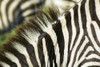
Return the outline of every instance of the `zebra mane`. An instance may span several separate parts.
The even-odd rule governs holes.
[[[38,14],[34,17],[30,17],[26,19],[28,20],[24,21],[25,23],[19,26],[18,27],[15,31],[18,35],[17,35],[18,37],[20,33],[22,36],[28,35],[28,32],[32,33],[34,37],[35,36],[38,34],[41,35],[44,31],[45,30],[51,26],[53,23],[54,25],[54,20],[55,22],[58,18],[59,12],[58,14],[57,10],[52,10],[54,9],[50,8],[46,11],[48,12],[40,11],[36,13]]]
[[[29,44],[34,44],[32,41],[38,40],[36,39],[41,35],[42,35],[43,32],[53,24],[54,24],[54,21],[58,19],[58,12],[57,11],[50,8],[49,8],[47,12],[47,13],[43,11],[39,11],[35,17],[33,17],[27,18],[27,20],[23,22],[26,22],[20,25],[15,29],[15,33],[16,35],[10,37],[7,42],[0,47],[0,60],[6,61],[7,57],[6,59],[5,55],[6,57],[5,53],[7,52],[11,52],[15,54],[17,54],[16,51],[17,48],[16,47],[21,44],[21,45],[26,46]]]

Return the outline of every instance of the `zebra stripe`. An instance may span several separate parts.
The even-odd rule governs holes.
[[[49,15],[43,12],[40,12],[34,19],[30,17],[30,18],[26,21],[31,23],[25,23],[18,28],[16,32],[18,34],[14,36],[8,41],[8,42],[4,44],[0,51],[0,63],[1,67],[7,66],[16,67],[99,67],[100,65],[100,39],[99,35],[100,31],[99,28],[100,24],[100,14],[99,10],[100,2],[99,0],[81,0],[77,5],[64,14],[60,16],[56,16],[57,12],[52,10],[52,9],[50,10]],[[55,20],[56,18],[56,22]]]
[[[10,30],[15,26],[20,23],[28,17],[35,15],[36,12],[39,11],[45,0],[44,1],[42,0],[28,0],[30,1],[26,0],[27,1],[21,0],[12,0],[14,1],[7,0],[4,0],[0,1],[0,34],[1,34]]]

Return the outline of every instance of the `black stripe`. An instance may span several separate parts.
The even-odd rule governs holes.
[[[44,32],[43,34],[41,34],[38,38],[38,52],[41,63],[41,67],[47,67],[45,65],[45,61],[43,52],[43,48],[42,39],[44,38],[45,34]]]
[[[31,45],[27,45],[27,50],[30,57],[30,59],[34,67],[39,67],[35,54],[35,51],[33,46]]]
[[[98,56],[100,56],[100,53],[96,51],[89,51],[87,55],[85,56],[87,57],[92,54],[94,54]]]
[[[86,0],[85,0],[81,2],[82,6],[81,4],[80,10],[81,14],[82,24],[84,31],[86,28],[86,21],[87,23],[86,15],[85,6]],[[86,33],[85,31],[84,33]]]
[[[44,38],[45,36],[47,50],[50,62],[50,67],[53,67],[53,60],[55,64],[55,67],[57,67],[56,60],[55,51],[54,50],[54,46],[52,40],[49,35],[49,33],[48,35],[45,31],[44,36],[45,34]]]
[[[100,26],[100,21],[97,16],[96,13],[96,5],[95,7],[96,3],[95,5],[95,0],[89,0],[89,7],[91,18],[92,20],[96,21],[99,26]],[[98,5],[97,7],[99,7]]]
[[[3,53],[0,53],[0,60],[1,62],[5,62],[6,63],[12,67],[17,67],[16,63],[13,62],[4,56]],[[0,67],[1,67],[1,66],[0,65]]]
[[[25,2],[28,2],[24,0],[21,0],[17,7],[16,8],[14,12],[15,12],[14,15],[15,15],[14,20],[15,23],[12,25],[14,26],[19,24],[23,22],[22,21],[26,18],[24,16],[23,18],[22,12],[23,14],[21,7]]]
[[[97,37],[95,29],[93,25],[91,23],[91,29],[93,37],[98,46],[100,47],[100,44]]]
[[[25,18],[22,14],[22,12],[21,7],[17,7],[19,8],[15,11],[14,21],[12,22],[14,22],[12,26],[18,25],[19,24],[23,22],[24,19],[25,21]]]
[[[60,21],[58,20],[56,24],[53,24],[53,28],[57,36],[57,40],[59,48],[60,54],[60,63],[61,65],[63,61],[64,49],[64,37],[62,31],[62,27]]]
[[[79,67],[80,67],[86,63],[91,62],[100,62],[100,60],[95,58],[93,58],[88,60],[84,59],[79,65]],[[99,66],[100,67],[100,65],[95,65],[94,63],[93,67],[98,67]],[[92,67],[90,66],[92,65],[88,66],[88,67]]]
[[[0,67],[4,67],[1,65],[0,63]]]

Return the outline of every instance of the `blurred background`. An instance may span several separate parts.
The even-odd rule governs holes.
[[[10,36],[13,36],[15,34],[13,30],[12,31],[5,33],[1,35],[0,36],[0,46],[6,42]]]

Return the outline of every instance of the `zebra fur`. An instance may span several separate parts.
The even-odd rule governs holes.
[[[53,11],[51,8],[49,11],[49,16],[43,12],[40,12],[40,13],[37,17],[33,18],[28,18],[30,19],[25,22],[31,22],[29,23],[25,23],[18,28],[16,32],[17,34],[10,39],[9,40],[1,49],[0,54],[0,63],[1,67],[7,67],[5,66],[12,67],[99,67],[100,65],[100,34],[99,36],[100,31],[99,26],[100,28],[100,11],[99,13],[100,0],[81,0],[77,5],[64,14],[62,15],[58,15],[56,11]]]

